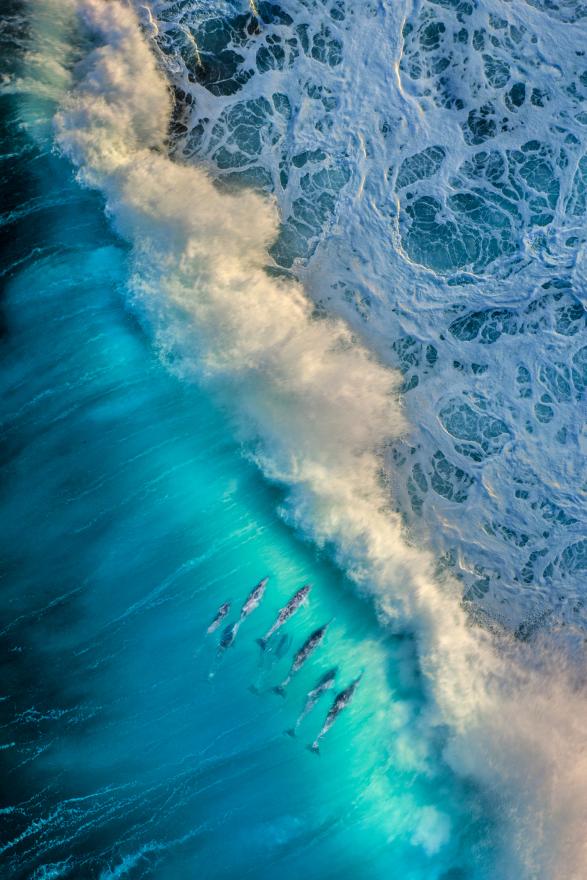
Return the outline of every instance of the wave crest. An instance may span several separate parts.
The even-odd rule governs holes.
[[[116,1],[80,0],[79,9],[86,27],[102,43],[84,59],[74,88],[56,118],[56,137],[61,148],[78,168],[81,182],[103,191],[114,227],[132,246],[130,292],[149,316],[163,349],[181,352],[183,364],[230,401],[265,473],[289,488],[287,516],[318,543],[333,546],[336,557],[363,590],[374,596],[386,621],[415,630],[430,697],[428,722],[452,727],[446,758],[457,771],[482,782],[497,800],[508,827],[508,841],[499,870],[499,877],[581,878],[585,862],[584,818],[587,808],[586,701],[551,652],[543,656],[548,674],[530,665],[529,648],[473,627],[461,609],[455,584],[435,582],[431,554],[406,544],[399,515],[392,511],[382,478],[382,450],[406,429],[398,393],[398,374],[379,364],[342,321],[316,317],[300,283],[272,277],[265,270],[268,247],[278,231],[275,204],[251,192],[232,195],[219,192],[203,169],[175,164],[166,154],[166,137],[172,106],[168,88],[132,9]]]

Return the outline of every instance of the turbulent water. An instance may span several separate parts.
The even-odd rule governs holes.
[[[578,2],[434,0],[395,3],[304,0],[282,2],[35,0],[5,6],[2,29],[3,330],[1,372],[3,439],[3,786],[1,862],[10,878],[316,878],[409,878],[413,880],[580,880],[586,874],[587,700],[584,693],[587,329],[587,9]],[[270,574],[266,597],[221,659],[205,629],[223,600],[238,609],[256,580]],[[296,587],[313,582],[310,605],[293,618],[279,647],[261,656],[255,643]],[[270,692],[311,630],[333,618],[325,642],[292,682],[285,702]],[[362,673],[356,698],[321,742],[320,760],[302,748],[318,734],[334,695]],[[335,665],[338,683],[301,725],[296,741],[284,736],[319,676]]]
[[[412,527],[432,534],[445,563],[462,581],[466,601],[525,632],[547,616],[550,624],[585,625],[581,588],[587,561],[585,540],[584,393],[587,381],[584,229],[587,187],[587,61],[584,49],[587,12],[580,4],[427,1],[415,3],[261,3],[262,30],[251,37],[242,5],[157,3],[158,41],[174,83],[180,88],[174,131],[175,155],[219,170],[227,185],[254,186],[276,193],[282,220],[279,235],[269,250],[277,265],[300,272],[319,307],[342,314],[404,376],[405,406],[414,432],[393,450],[394,497]]]

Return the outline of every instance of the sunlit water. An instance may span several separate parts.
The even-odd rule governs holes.
[[[2,496],[2,867],[9,878],[260,878],[454,880],[503,879],[503,825],[512,823],[511,804],[466,773],[455,775],[442,756],[452,732],[441,723],[430,726],[414,634],[408,626],[391,634],[327,556],[289,530],[278,515],[287,493],[263,480],[237,438],[232,408],[177,368],[151,312],[130,305],[130,251],[105,220],[103,198],[78,186],[70,163],[54,154],[50,123],[64,90],[34,91],[34,65],[22,53],[37,45],[26,24],[32,8],[15,4],[6,15],[2,62],[11,81],[26,74],[30,83],[2,93],[3,327],[1,372],[4,481]],[[444,567],[461,577],[468,606],[528,632],[555,611],[557,622],[580,626],[584,544],[580,434],[584,411],[585,322],[580,229],[584,194],[579,87],[566,93],[575,121],[562,133],[550,123],[557,150],[574,155],[576,170],[555,187],[566,167],[552,144],[500,146],[494,156],[484,145],[497,110],[470,117],[469,95],[457,106],[440,49],[450,34],[453,69],[474,49],[484,64],[483,89],[498,90],[512,117],[539,103],[540,82],[523,92],[501,58],[508,48],[535,44],[530,31],[467,3],[420,3],[394,14],[377,4],[257,4],[262,18],[259,34],[244,3],[157,3],[140,15],[161,64],[179,88],[171,146],[176,160],[204,163],[230,188],[252,187],[277,193],[284,225],[267,261],[304,279],[319,308],[342,313],[404,377],[404,403],[416,437],[394,442],[389,454],[395,503],[407,525],[443,553]],[[242,626],[235,645],[220,658],[206,628],[222,601],[233,601],[232,621],[251,587],[264,575],[271,576],[263,604]],[[295,588],[312,583],[311,598],[264,657],[255,643]],[[333,619],[324,643],[290,685],[285,701],[271,692],[310,630]],[[335,693],[363,672],[356,698],[322,742],[320,758],[305,749],[318,733]],[[320,674],[337,665],[337,683],[302,724],[294,741],[286,735]],[[557,34],[580,12],[564,5],[549,14]],[[556,215],[574,228],[553,258],[559,228],[543,236]],[[415,118],[454,111],[456,122],[418,127]],[[403,41],[401,65],[378,80],[381,66]],[[463,155],[450,154],[451,123],[464,131]],[[519,254],[520,242],[541,254],[538,266]],[[69,45],[88,51],[82,36],[72,27]],[[543,4],[533,3],[523,15],[544,15]]]
[[[445,870],[472,864],[471,843],[478,845],[488,818],[439,763],[440,743],[425,742],[411,726],[422,705],[410,638],[386,638],[368,606],[356,599],[341,575],[289,531],[275,515],[281,498],[243,457],[228,417],[195,387],[177,380],[161,365],[135,318],[124,309],[126,251],[107,228],[100,199],[78,188],[69,165],[50,153],[50,143],[27,135],[27,127],[51,116],[54,104],[27,95],[2,96],[3,151],[13,179],[4,181],[4,203],[13,213],[6,220],[2,409],[3,418],[2,643],[3,872],[9,877],[237,877],[387,877],[401,865],[402,877],[470,876]],[[329,692],[300,728],[296,742],[283,734],[301,710],[306,692],[334,664],[341,689],[363,670],[364,681],[351,708],[330,733],[318,759],[303,748],[318,733],[334,692]],[[237,610],[251,586],[265,573],[271,577],[263,605],[243,625],[234,647],[218,662],[215,638],[204,633],[220,602],[230,598]],[[255,643],[292,592],[307,580],[313,584],[310,604],[287,626],[288,644],[281,657],[262,658]],[[333,618],[325,643],[289,687],[286,701],[268,691],[287,672],[292,654],[312,628]]]

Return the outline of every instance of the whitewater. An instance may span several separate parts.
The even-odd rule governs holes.
[[[546,105],[552,141],[538,142],[546,123],[531,112],[503,58],[509,39],[519,70],[540,66],[539,77],[569,83],[580,52],[574,27],[584,32],[584,18],[568,3],[555,13],[536,3],[498,13],[491,7],[465,3],[363,4],[360,10],[314,3],[258,4],[261,23],[257,32],[246,9],[228,4],[124,4],[115,0],[40,3],[42,17],[51,9],[59,26],[50,44],[60,106],[53,123],[56,146],[76,166],[79,182],[103,195],[109,223],[130,248],[125,287],[128,304],[151,334],[161,360],[180,379],[195,380],[231,415],[233,429],[266,477],[286,490],[280,511],[287,523],[329,553],[375,607],[383,630],[413,634],[426,698],[414,737],[447,730],[442,757],[458,778],[478,786],[501,819],[496,834],[494,878],[582,878],[587,861],[584,826],[587,809],[587,699],[584,689],[584,458],[584,221],[578,203],[585,197],[577,89]],[[521,122],[513,131],[481,91],[501,82]],[[68,41],[78,27],[86,43],[72,53]],[[507,139],[507,147],[481,147],[495,136]],[[480,44],[478,57],[465,50],[471,38]],[[449,62],[442,44],[448,32],[452,40]],[[546,391],[535,390],[530,371],[535,371]],[[222,31],[222,15],[239,36]],[[468,15],[477,23],[474,34],[464,26]],[[456,148],[456,124],[467,148]],[[214,51],[222,60],[218,71],[209,60]],[[473,93],[484,110],[469,110]],[[479,57],[475,74],[463,70]],[[442,16],[457,17],[452,31]],[[418,33],[425,55],[413,48]]]

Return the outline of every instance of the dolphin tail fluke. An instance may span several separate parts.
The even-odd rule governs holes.
[[[295,728],[291,728],[286,730],[285,729],[284,733],[292,738],[296,738],[296,732]]]
[[[253,693],[251,694],[259,695],[261,692],[258,686],[254,684],[250,684],[248,688],[249,692]]]
[[[258,644],[262,651],[265,651],[267,643],[267,640],[264,638],[258,638],[257,637],[256,642]]]
[[[281,697],[285,697],[285,686],[280,684],[273,687],[272,689],[274,693],[280,695]]]
[[[309,744],[307,745],[307,749],[311,752],[317,755],[320,755],[320,751],[319,746],[317,742],[313,742],[315,743]]]

